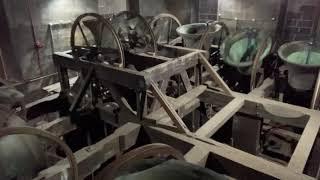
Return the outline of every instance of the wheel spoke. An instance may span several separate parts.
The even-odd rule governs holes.
[[[89,41],[88,40],[84,33],[83,28],[81,26],[80,22],[78,22],[78,26],[85,41],[88,47],[90,47]]]

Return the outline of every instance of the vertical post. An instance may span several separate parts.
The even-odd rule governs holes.
[[[145,109],[146,97],[146,91],[141,91],[143,92],[137,91],[136,93],[136,97],[137,115],[140,121],[141,120],[142,120],[144,115],[144,111],[147,109]]]
[[[8,78],[5,66],[4,60],[2,55],[2,51],[0,48],[0,59],[1,69],[0,74],[1,72],[0,77],[3,78],[4,80],[8,80]]]
[[[65,92],[70,89],[70,85],[69,80],[68,73],[67,69],[61,66],[62,65],[57,65],[58,76],[59,78],[61,88],[61,92]]]
[[[139,0],[127,0],[126,2],[127,10],[132,12],[140,14],[140,4]]]
[[[260,139],[262,123],[262,119],[256,119],[252,117],[239,113],[234,119],[233,123],[232,134],[233,144],[235,148],[242,150],[251,154],[256,155],[259,153],[260,145]]]
[[[319,71],[316,84],[315,87],[312,100],[311,103],[311,109],[315,109],[320,107],[316,107],[319,106],[320,90],[320,71]]]

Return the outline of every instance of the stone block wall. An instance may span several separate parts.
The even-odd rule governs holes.
[[[70,41],[71,23],[79,14],[90,12],[98,12],[98,0],[16,0],[4,0],[0,2],[3,16],[0,17],[0,27],[5,27],[6,31],[0,36],[5,36],[6,38],[0,40],[0,47],[4,52],[4,57],[5,67],[8,73],[8,80],[15,82],[23,82],[30,79],[36,78],[43,75],[47,75],[56,72],[55,68],[53,64],[52,55],[54,51],[65,50],[70,49]],[[35,46],[32,27],[28,11],[29,6],[34,27],[35,38],[41,45],[39,53]],[[53,32],[54,50],[51,44],[51,34],[49,28],[49,24],[56,24],[53,28]],[[39,86],[48,84],[51,80],[39,82],[33,87],[35,88],[39,88]],[[31,86],[23,90],[30,91],[33,89]],[[39,72],[41,67],[42,74]],[[38,59],[38,53],[40,58]]]
[[[210,20],[215,20],[217,19],[218,5],[218,0],[199,0],[199,21],[202,22],[206,22]]]
[[[126,4],[126,0],[2,0],[0,3],[0,49],[4,63],[5,70],[7,74],[8,81],[15,83],[22,83],[27,80],[54,73],[56,70],[52,58],[53,52],[70,50],[70,37],[72,24],[76,17],[84,13],[95,13],[106,14],[115,13],[127,9]],[[22,89],[28,92],[56,81],[56,78],[49,78],[32,84]],[[39,50],[39,61],[38,58],[38,51],[35,47],[31,23],[28,12],[29,5],[34,26],[35,38],[42,46]],[[2,70],[0,66],[0,77],[4,78]],[[49,28],[49,24],[52,24],[52,33]],[[39,72],[41,67],[42,74]],[[51,38],[52,34],[53,42]]]
[[[316,9],[319,4],[319,0],[288,0],[288,5],[287,9],[285,22],[284,27],[283,39],[286,41],[301,40],[309,40],[310,38],[312,29],[315,23]],[[200,22],[205,22],[209,20],[217,20],[218,6],[219,0],[199,0],[199,18]],[[232,5],[230,5],[230,9],[227,10],[232,12]],[[219,1],[225,1],[221,0]]]
[[[284,36],[285,41],[300,40],[309,40],[311,37],[313,26],[315,25],[315,21],[317,6],[317,0],[306,0],[302,1],[298,0],[290,0],[289,3],[287,14],[286,26],[285,33],[285,38]]]
[[[161,13],[169,13],[174,15],[180,20],[182,24],[187,24],[193,22],[198,22],[198,10],[199,0],[147,0],[139,0],[139,11],[141,15],[146,17],[151,16],[155,16]]]

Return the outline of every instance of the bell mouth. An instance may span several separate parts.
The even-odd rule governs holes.
[[[181,26],[176,30],[179,35],[185,37],[197,37],[201,36],[205,33],[206,33],[208,27],[206,23],[195,23],[193,24],[189,24]],[[222,28],[222,26],[217,24],[215,27],[211,27],[210,26],[211,30],[209,33],[209,34],[213,34],[220,31]]]
[[[220,51],[221,51],[223,55],[223,59],[225,63],[231,66],[239,68],[248,68],[253,65],[253,62],[257,53],[258,53],[259,49],[265,42],[267,39],[267,45],[264,52],[263,53],[259,60],[262,62],[262,61],[270,52],[272,48],[272,39],[266,33],[256,30],[258,31],[248,32],[246,31],[238,33],[232,36],[229,36],[224,42],[221,47]]]
[[[279,48],[278,53],[281,59],[285,62],[292,65],[300,67],[311,68],[320,68],[320,47],[315,45],[311,45],[309,42],[305,41],[296,41],[288,43],[287,43],[283,45]]]

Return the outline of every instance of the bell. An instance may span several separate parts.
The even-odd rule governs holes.
[[[207,47],[204,48],[207,50],[210,48],[208,47],[214,39],[220,35],[222,30],[222,26],[218,24],[215,24],[212,26],[209,25],[209,32],[208,29],[208,25],[205,23],[196,23],[192,24],[189,24],[181,26],[176,30],[179,35],[183,38],[184,46],[185,47],[196,49],[202,48],[201,46],[202,37],[206,34],[204,33],[208,32],[207,36],[204,42],[203,43],[204,46],[207,46]]]
[[[240,73],[246,75],[251,75],[252,68],[256,55],[261,47],[265,47],[265,49],[259,59],[259,66],[261,66],[263,59],[270,53],[272,46],[272,41],[271,37],[264,32],[256,29],[248,29],[244,31],[230,36],[225,40],[220,49],[221,54],[224,62],[229,65],[233,67],[237,68]]]
[[[279,48],[278,53],[281,59],[287,64],[288,70],[288,81],[290,86],[298,91],[307,91],[312,90],[316,81],[318,73],[320,66],[320,48],[308,42],[304,41],[294,41],[296,42],[291,42],[283,45]]]

